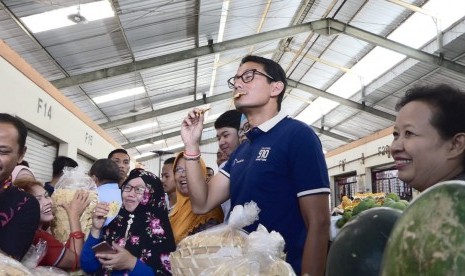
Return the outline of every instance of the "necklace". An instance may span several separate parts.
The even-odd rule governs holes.
[[[127,224],[126,232],[125,233],[125,239],[127,242],[128,234],[128,233],[133,222],[133,218],[135,217],[134,214],[129,214],[129,218]]]

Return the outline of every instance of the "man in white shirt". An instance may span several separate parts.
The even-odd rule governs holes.
[[[98,159],[92,166],[89,172],[89,176],[93,179],[97,186],[98,198],[99,202],[106,202],[110,204],[110,213],[112,213],[112,207],[118,206],[118,211],[121,206],[122,202],[121,191],[119,187],[120,171],[117,164],[113,161],[109,159]],[[104,226],[108,225],[113,219],[117,213],[112,216],[107,217]]]

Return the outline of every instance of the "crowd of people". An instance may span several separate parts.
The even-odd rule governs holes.
[[[66,168],[78,168],[78,162],[66,156],[58,156],[52,164],[53,174],[50,182],[40,183],[25,160],[27,128],[18,118],[0,112],[0,251],[17,260],[22,260],[29,248],[43,241],[47,242],[48,250],[38,265],[53,266],[69,271],[80,269],[86,273],[100,275],[171,275],[169,255],[184,238],[227,221],[231,206],[242,205],[254,200],[260,209],[259,220],[243,229],[251,232],[261,223],[270,231],[278,231],[284,237],[286,260],[298,275],[324,275],[328,248],[330,221],[329,201],[330,187],[327,167],[319,138],[309,126],[284,114],[280,109],[287,84],[286,76],[282,67],[272,60],[257,56],[247,56],[242,59],[235,76],[227,81],[233,92],[235,109],[224,112],[215,122],[218,144],[217,161],[218,171],[206,166],[201,156],[200,141],[203,128],[204,114],[193,108],[183,120],[180,130],[185,150],[165,160],[159,177],[146,170],[138,168],[130,170],[130,156],[125,149],[116,149],[92,165],[88,174],[96,186],[98,202],[92,211],[90,231],[85,234],[79,219],[89,205],[89,191],[77,190],[69,203],[55,205],[51,197]],[[415,87],[406,92],[397,105],[398,114],[394,125],[393,140],[390,149],[400,179],[421,192],[442,181],[454,179],[465,180],[465,110],[465,94],[448,84]],[[55,208],[63,208],[67,213],[70,235],[65,243],[59,241],[50,230]]]

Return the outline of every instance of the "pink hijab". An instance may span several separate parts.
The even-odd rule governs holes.
[[[22,165],[17,165],[14,169],[11,175],[12,175],[12,181],[13,183],[16,179],[20,171],[25,170],[29,171],[33,176],[35,180],[35,176],[33,172],[29,167]]]

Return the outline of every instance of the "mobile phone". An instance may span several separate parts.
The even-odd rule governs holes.
[[[99,253],[112,254],[116,253],[116,251],[108,242],[104,241],[98,244],[93,246],[92,249],[94,252],[95,253]]]

